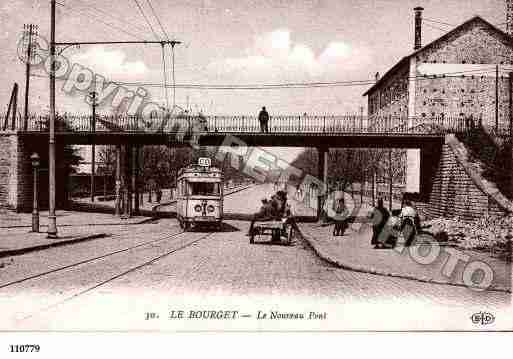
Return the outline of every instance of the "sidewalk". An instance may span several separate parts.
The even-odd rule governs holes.
[[[410,253],[425,255],[429,252],[430,246],[421,244],[407,248],[400,245],[395,249],[375,249],[370,243],[372,228],[365,223],[353,223],[353,227],[347,230],[344,236],[332,237],[333,226],[317,223],[308,224],[304,223],[299,225],[303,235],[319,256],[329,262],[339,267],[360,272],[417,280],[423,282],[461,286],[465,286],[462,277],[466,264],[460,260],[449,278],[442,273],[448,259],[453,251],[470,257],[467,263],[481,261],[489,265],[494,273],[494,278],[489,290],[494,290],[511,292],[511,264],[489,256],[488,254],[475,251],[465,251],[457,248],[440,246],[440,253],[431,264],[420,264],[413,259]]]
[[[0,239],[0,258],[4,257],[13,256],[54,247],[96,239],[107,237],[107,233],[97,232],[92,233],[90,228],[84,227],[75,228],[73,227],[59,227],[58,239],[51,239],[47,238],[47,234],[43,231],[35,233],[26,228],[5,228],[1,230]]]
[[[81,226],[113,225],[134,224],[141,224],[151,219],[148,217],[138,216],[127,219],[122,219],[111,214],[97,213],[86,213],[77,211],[57,210],[56,212],[58,227]],[[6,210],[0,210],[0,229],[11,228],[31,228],[32,220],[32,213],[18,213]],[[42,211],[39,215],[41,231],[45,231],[48,224],[48,211]]]
[[[31,232],[31,221],[32,217],[30,213],[17,213],[4,210],[0,212],[0,258],[10,256],[18,255],[30,252],[37,251],[53,247],[71,244],[106,237],[113,226],[121,226],[141,224],[153,219],[148,217],[134,217],[127,219],[122,219],[109,214],[76,212],[72,211],[57,211],[58,239],[47,239],[48,212],[44,211],[40,213],[40,233]]]

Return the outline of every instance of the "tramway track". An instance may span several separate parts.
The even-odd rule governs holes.
[[[125,252],[145,246],[152,245],[159,242],[176,237],[177,236],[187,232],[181,231],[180,232],[171,234],[166,236],[149,241],[144,242],[117,250],[103,254],[102,255],[90,258],[73,263],[46,271],[31,275],[17,280],[2,284],[0,284],[0,290],[11,286],[25,282],[29,280],[35,279],[51,274],[65,270],[102,259],[121,253]],[[114,236],[117,237],[121,237],[122,234]]]
[[[116,267],[116,263],[108,262],[104,262],[106,259],[115,255],[135,249],[141,249],[145,246],[149,249],[155,249],[155,243],[186,234],[192,234],[196,232],[180,232],[172,235],[143,243],[116,251],[100,256],[49,271],[41,273],[8,283],[0,286],[0,290],[12,288],[25,282],[28,284],[32,281],[43,280],[49,280],[54,281],[53,291],[70,291],[61,298],[55,298],[49,300],[50,304],[42,306],[37,306],[19,314],[17,321],[22,321],[30,318],[84,295],[127,275],[150,265],[162,259],[196,244],[216,233],[215,232],[197,233],[201,236],[187,240],[185,236],[181,242],[169,244],[171,245],[161,253],[157,253],[149,257],[144,256],[135,263],[127,268],[110,273],[102,278],[94,280],[80,288],[66,288],[71,282],[66,278],[70,273],[64,273],[69,270],[78,271],[79,276],[91,277],[100,270],[102,275],[106,273],[105,269],[111,270]],[[30,286],[15,294],[16,296],[30,290]],[[82,267],[84,264],[96,262],[89,266]],[[57,273],[58,277],[53,279],[51,275]],[[77,273],[71,273],[71,275],[77,275]],[[142,255],[140,251],[138,255]]]

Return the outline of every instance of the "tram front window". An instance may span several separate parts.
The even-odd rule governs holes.
[[[189,195],[214,195],[216,196],[220,194],[220,188],[219,183],[203,182],[189,182],[188,185]]]

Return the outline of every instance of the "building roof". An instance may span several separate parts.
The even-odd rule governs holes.
[[[462,24],[426,45],[407,56],[403,57],[400,61],[389,70],[369,89],[363,94],[364,97],[381,85],[386,80],[392,75],[400,68],[404,65],[409,62],[410,58],[417,55],[425,50],[434,46],[443,41],[444,41],[457,32],[470,25],[476,22],[480,22],[485,24],[501,36],[513,46],[513,41],[512,37],[505,32],[490,23],[479,16],[475,16]]]

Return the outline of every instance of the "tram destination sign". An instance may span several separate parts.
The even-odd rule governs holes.
[[[211,159],[207,157],[200,157],[198,160],[198,165],[204,167],[210,167],[211,165]]]

